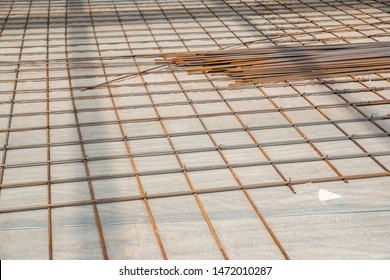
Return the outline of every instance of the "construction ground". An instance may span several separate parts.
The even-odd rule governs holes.
[[[390,259],[390,72],[306,80],[232,86],[232,78],[205,73],[190,74],[169,64],[163,65],[155,60],[165,53],[294,45],[315,45],[390,42],[390,2],[385,0],[36,0],[0,0],[0,259],[9,259]]]

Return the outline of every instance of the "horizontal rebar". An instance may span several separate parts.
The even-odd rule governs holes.
[[[390,44],[385,42],[375,43],[363,43],[328,45],[300,46],[279,46],[230,50],[225,50],[201,52],[186,52],[164,55],[164,62],[169,62],[188,71],[190,73],[221,73],[236,79],[235,84],[270,82],[279,82],[297,80],[302,80],[327,76],[345,76],[357,74],[372,74],[382,72],[390,72]]]
[[[234,191],[246,189],[249,190],[254,189],[278,187],[285,186],[289,184],[293,185],[297,185],[311,183],[331,182],[340,181],[342,182],[346,180],[349,181],[373,178],[388,177],[390,174],[388,173],[371,173],[338,177],[326,177],[306,179],[284,181],[253,184],[239,186],[235,185],[231,186],[215,188],[208,188],[184,191],[163,193],[138,195],[106,198],[91,200],[84,200],[68,202],[54,203],[43,205],[36,205],[4,209],[0,209],[0,214],[27,211],[31,211],[43,209],[47,209],[48,207],[55,208],[75,206],[88,205],[92,203],[101,204],[108,203],[112,203],[124,201],[130,201],[146,199],[154,199],[163,198],[184,196],[196,194],[203,194],[223,192]]]

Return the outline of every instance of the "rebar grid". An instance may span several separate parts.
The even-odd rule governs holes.
[[[229,49],[278,45],[303,45],[360,42],[376,42],[389,40],[389,4],[384,1],[310,1],[243,1],[239,0],[199,1],[52,0],[48,1],[21,1],[1,1],[0,6],[0,128],[2,160],[0,167],[0,216],[47,210],[47,256],[35,254],[35,258],[60,259],[67,250],[59,246],[58,234],[67,228],[57,221],[62,209],[92,209],[93,225],[88,225],[87,234],[96,234],[100,250],[89,254],[89,258],[118,258],[109,228],[116,223],[107,223],[103,205],[120,205],[125,202],[141,202],[145,218],[144,223],[149,226],[161,259],[175,258],[171,237],[175,233],[167,231],[156,201],[188,197],[193,198],[200,221],[215,244],[213,256],[226,259],[235,258],[213,212],[209,210],[206,197],[211,194],[242,193],[249,214],[269,236],[255,239],[264,242],[269,239],[275,258],[290,258],[289,251],[251,191],[282,187],[292,195],[301,184],[339,182],[345,183],[377,178],[389,179],[389,104],[390,74],[381,74],[253,86],[230,86],[231,80],[206,74],[188,75],[170,65],[149,71],[157,65],[155,60],[164,54],[181,51]],[[45,201],[8,206],[4,192],[22,191],[26,193],[42,186],[46,188]],[[176,180],[167,184],[173,191],[164,190],[149,192],[148,179],[164,180],[170,176],[183,176],[187,189],[175,191]],[[58,185],[80,183],[80,196],[64,201],[53,200]],[[114,188],[107,180],[128,180],[128,194],[100,196],[100,183],[107,184],[103,189]],[[220,185],[218,181],[207,178],[208,171],[223,174],[232,181]],[[310,175],[296,172],[310,165],[319,172]],[[200,231],[182,228],[185,238],[193,238]],[[367,167],[349,170],[347,164],[354,161]],[[146,256],[134,246],[128,248],[135,257]],[[86,196],[81,195],[81,183],[87,184]],[[334,149],[339,144],[345,145],[346,151]],[[381,147],[373,148],[374,141],[382,141]],[[199,175],[208,185],[200,186]],[[10,257],[2,251],[2,258]],[[178,205],[182,212],[186,206]]]

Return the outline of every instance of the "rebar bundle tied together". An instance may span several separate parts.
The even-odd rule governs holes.
[[[370,74],[390,71],[390,43],[357,43],[355,44],[323,45],[307,46],[276,46],[260,48],[225,50],[202,52],[188,52],[172,54],[168,54],[164,56],[165,61],[170,62],[180,67],[185,69],[190,73],[199,73],[203,72],[217,74],[226,74],[235,79],[235,85],[250,83],[279,82],[319,78],[331,76],[344,76],[360,74]]]

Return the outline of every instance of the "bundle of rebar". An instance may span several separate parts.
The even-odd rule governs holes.
[[[190,73],[200,73],[225,74],[235,79],[235,84],[239,85],[247,83],[255,83],[293,81],[299,80],[366,74],[381,73],[390,71],[390,42],[384,42],[382,43],[364,43],[329,45],[297,46],[275,46],[269,47],[199,52],[187,52],[164,55],[164,61],[174,64]]]

